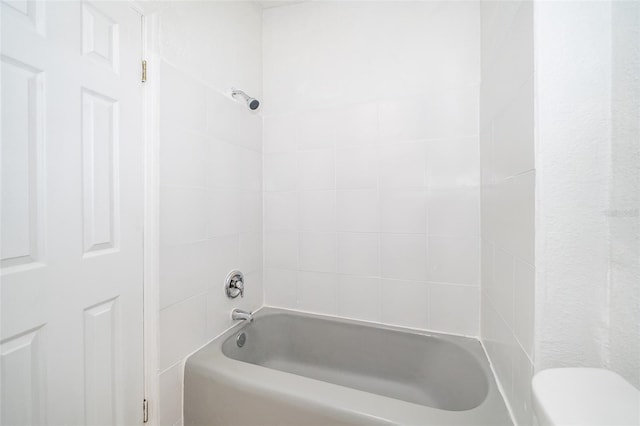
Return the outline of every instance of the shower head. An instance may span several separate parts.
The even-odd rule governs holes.
[[[231,90],[231,94],[232,98],[236,99],[237,96],[243,99],[246,104],[250,110],[255,110],[259,108],[260,102],[256,99],[247,95],[244,91],[238,89],[232,88]]]

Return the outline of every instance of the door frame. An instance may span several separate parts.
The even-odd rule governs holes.
[[[143,177],[144,181],[143,248],[143,322],[143,391],[141,407],[146,416],[144,424],[154,426],[159,423],[159,362],[158,358],[159,328],[159,121],[157,63],[158,65],[158,11],[163,5],[151,5],[139,0],[128,0],[133,8],[141,14],[141,30],[142,44],[141,61],[146,61],[146,81],[142,82],[142,128],[144,151]]]
[[[143,126],[145,158],[144,171],[144,203],[143,308],[144,400],[147,406],[143,408],[147,416],[146,424],[153,426],[159,424],[159,362],[158,355],[159,333],[159,167],[159,148],[158,65],[158,21],[157,6],[149,11],[149,6],[140,4],[137,0],[132,0],[142,11],[142,59],[147,62],[146,81],[142,83],[143,87]]]

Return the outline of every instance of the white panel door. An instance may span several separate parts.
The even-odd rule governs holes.
[[[141,16],[126,2],[105,2],[6,0],[1,4],[1,230],[1,321],[0,325],[1,391],[1,425],[133,425],[142,423],[143,375],[143,154],[140,68],[141,54]]]

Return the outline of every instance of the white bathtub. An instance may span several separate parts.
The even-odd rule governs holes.
[[[186,426],[203,425],[367,425],[390,424],[413,425],[511,425],[504,403],[498,391],[482,348],[477,340],[410,330],[268,308],[257,312],[255,322],[239,324],[188,359],[185,371],[184,416]],[[237,341],[244,333],[245,344],[239,348]]]

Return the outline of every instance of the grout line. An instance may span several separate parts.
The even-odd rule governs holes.
[[[173,302],[165,306],[161,307],[160,306],[159,312],[163,312],[162,311],[173,307],[180,304],[188,302],[195,298],[200,298],[207,295],[209,291],[208,287],[205,291],[201,291],[195,294],[190,295],[182,299]]]
[[[378,275],[380,278],[378,284],[378,317],[382,323],[384,320],[384,314],[383,291],[384,285],[382,280],[383,260],[383,252],[382,248],[383,242],[383,237],[380,231],[381,223],[381,210],[380,175],[381,163],[380,136],[381,131],[380,116],[380,101],[375,101],[376,115],[376,127],[375,138],[377,146],[375,150],[375,160],[376,182],[377,202],[378,228],[377,232],[378,254]]]
[[[333,166],[333,185],[332,189],[334,201],[334,217],[335,219],[334,228],[331,232],[335,235],[334,245],[335,261],[333,274],[335,275],[339,267],[339,255],[338,251],[339,245],[339,236],[337,230],[338,215],[337,198],[337,166],[338,168],[337,160],[338,154],[337,143],[335,140],[332,144]],[[335,314],[340,314],[341,309],[339,299],[339,288],[338,279],[333,279],[333,300]]]

